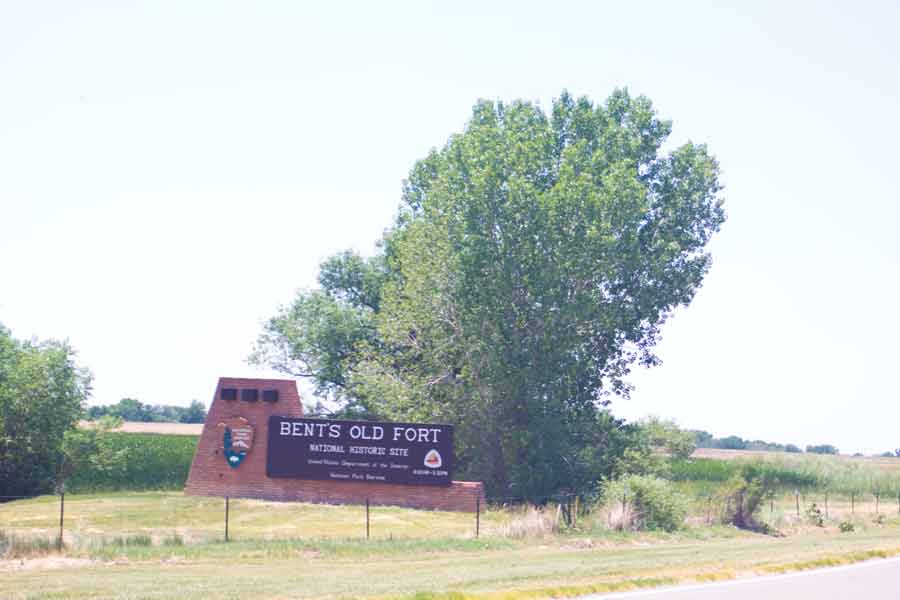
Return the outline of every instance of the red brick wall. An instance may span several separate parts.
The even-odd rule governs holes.
[[[359,504],[388,505],[451,511],[475,511],[477,498],[485,503],[483,483],[454,481],[449,487],[382,484],[273,478],[266,477],[267,428],[269,415],[302,417],[303,411],[295,380],[281,380],[220,378],[193,461],[185,489],[186,495],[245,497],[271,500]],[[222,429],[216,425],[231,417],[244,417],[254,429],[253,444],[245,459],[237,468],[231,468],[222,453]],[[240,389],[260,389],[260,400],[251,403],[240,400]],[[261,397],[262,389],[277,389],[280,397],[276,403],[264,402]],[[234,388],[238,390],[238,400],[224,401],[220,395],[221,388]]]

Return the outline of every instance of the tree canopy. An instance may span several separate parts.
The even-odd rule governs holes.
[[[90,392],[91,377],[89,372],[75,364],[75,352],[68,343],[56,341],[20,341],[13,338],[9,330],[0,325],[0,495],[28,495],[50,491],[57,479],[61,465],[63,439],[66,432],[73,429],[83,412],[83,406]]]
[[[319,394],[355,413],[402,419],[438,420],[457,424],[458,458],[464,475],[485,480],[492,495],[537,498],[562,490],[579,490],[609,473],[611,452],[623,424],[603,410],[612,398],[630,393],[627,377],[634,364],[655,365],[660,328],[676,307],[690,303],[711,264],[706,244],[724,221],[717,163],[703,145],[687,143],[664,154],[661,150],[672,123],[658,118],[649,100],[617,89],[602,105],[563,93],[547,114],[533,102],[478,102],[464,130],[414,165],[404,186],[399,214],[372,259],[344,252],[322,264],[319,289],[303,291],[266,324],[253,357],[257,361],[312,380]]]

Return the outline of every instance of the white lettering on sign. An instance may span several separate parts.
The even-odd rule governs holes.
[[[345,452],[343,445],[325,444],[310,444],[309,448],[311,452],[320,452],[341,453]]]
[[[324,437],[335,438],[339,438],[341,434],[341,424],[313,423],[295,422],[281,421],[278,435],[284,436],[301,437]],[[382,439],[380,438],[375,438],[363,437],[363,439]],[[383,430],[381,434],[383,438]]]
[[[340,421],[272,416],[269,421],[269,444],[266,467],[268,476],[307,479],[336,479],[336,473],[353,473],[347,478],[358,481],[366,474],[374,476],[371,480],[408,485],[448,485],[453,465],[453,427],[448,425],[362,421]],[[250,439],[234,433],[233,439],[249,445]],[[433,456],[445,457],[443,461]]]
[[[408,442],[423,442],[438,443],[440,428],[414,427],[407,427],[395,426],[393,429],[393,441],[404,439]]]
[[[349,434],[352,439],[358,439],[378,441],[382,440],[384,437],[384,431],[383,427],[376,425],[372,426],[366,425],[354,425],[350,427]]]

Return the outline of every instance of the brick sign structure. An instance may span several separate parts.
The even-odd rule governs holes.
[[[185,489],[187,495],[224,496],[286,501],[388,505],[451,511],[475,511],[477,499],[484,503],[483,483],[452,481],[452,429],[448,426],[399,423],[370,423],[305,419],[295,380],[220,378],[193,461]],[[298,445],[307,431],[322,432],[326,439],[307,439],[305,445]],[[323,469],[318,460],[335,460],[335,469]],[[331,458],[308,457],[311,449]],[[336,436],[327,441],[330,432]],[[342,439],[347,443],[333,443]]]

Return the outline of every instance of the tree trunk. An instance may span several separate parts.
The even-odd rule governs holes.
[[[491,435],[492,469],[491,477],[495,494],[502,498],[509,495],[508,487],[509,483],[501,436],[502,435],[494,430]]]

